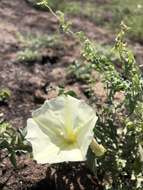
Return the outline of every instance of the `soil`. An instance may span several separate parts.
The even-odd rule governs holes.
[[[58,22],[50,13],[35,9],[23,0],[15,0],[11,1],[7,0],[0,0],[0,70],[0,88],[6,88],[10,89],[12,95],[10,97],[7,103],[0,105],[0,113],[4,113],[4,119],[12,124],[13,127],[18,128],[22,128],[26,126],[26,121],[30,116],[32,111],[39,107],[45,100],[56,96],[58,92],[57,93],[56,86],[65,84],[66,89],[74,90],[80,98],[87,99],[83,92],[83,88],[79,82],[75,81],[71,83],[71,80],[67,80],[67,72],[66,68],[72,63],[75,58],[78,58],[80,51],[78,47],[77,42],[68,36],[63,37],[64,44],[60,47],[53,48],[45,48],[43,56],[44,61],[37,61],[32,64],[28,64],[17,62],[16,55],[21,48],[21,47],[16,34],[19,32],[24,34],[31,32],[34,34],[51,34],[57,31],[58,27]],[[66,189],[71,190],[93,190],[91,189],[98,190],[102,188],[99,182],[90,172],[86,167],[84,163],[73,163],[67,164],[65,163],[59,166],[39,165],[32,161],[28,155],[17,156],[18,169],[14,169],[7,157],[0,164],[0,190],[46,190],[55,189],[62,190]],[[91,38],[104,44],[109,43],[113,43],[115,37],[110,32],[98,27],[86,18],[75,17],[70,19],[72,19],[73,25],[75,30],[82,30]],[[141,60],[143,56],[142,51],[142,46],[138,44],[134,44],[134,49],[136,53],[138,60]],[[102,96],[103,90],[99,82],[97,85],[98,88],[97,95]]]

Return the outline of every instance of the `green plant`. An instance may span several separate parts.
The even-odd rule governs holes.
[[[60,45],[61,41],[58,35],[38,35],[37,33],[37,35],[30,33],[29,33],[25,35],[23,35],[19,33],[16,34],[18,40],[21,44],[23,48],[36,49],[34,50],[42,48],[57,47],[55,46]]]
[[[36,51],[34,51],[30,49],[26,48],[28,49],[22,50],[24,51],[19,51],[17,54],[17,60],[20,61],[29,62],[33,62],[41,59],[41,55]]]
[[[26,151],[31,152],[31,148],[27,143],[25,140],[26,131],[20,129],[18,130],[14,129],[9,123],[5,122],[1,122],[0,125],[0,150],[7,150],[8,154],[8,156],[10,160],[14,167],[16,167],[17,166],[16,161],[16,153],[19,152],[24,152]]]
[[[3,88],[4,89],[0,89],[0,102],[4,102],[10,98],[11,94],[11,93],[9,89]]]
[[[121,30],[117,36],[115,46],[111,51],[117,56],[120,62],[120,70],[117,69],[115,64],[110,58],[105,55],[99,53],[94,44],[88,39],[84,36],[80,34],[80,38],[83,43],[83,56],[89,64],[94,65],[94,69],[100,73],[103,78],[102,82],[104,83],[105,89],[107,93],[107,97],[106,102],[102,104],[98,113],[99,118],[95,130],[95,136],[99,138],[99,142],[101,141],[108,150],[105,157],[96,159],[97,163],[96,165],[97,175],[101,174],[103,176],[103,182],[105,186],[105,189],[114,189],[118,190],[137,189],[142,189],[141,181],[143,181],[143,150],[142,146],[143,140],[143,126],[142,109],[138,108],[143,104],[143,82],[142,75],[131,51],[127,47],[127,45],[124,39],[127,28],[122,22],[121,26]],[[123,99],[120,103],[115,101],[115,96],[118,92],[122,92]]]
[[[58,36],[59,35],[38,35],[28,34],[25,36],[19,33],[17,33],[17,38],[19,41],[21,45],[21,50],[17,54],[17,60],[20,61],[29,62],[40,61],[42,58],[42,53],[45,48],[53,48],[57,47],[58,44],[59,48],[61,46],[61,42]]]

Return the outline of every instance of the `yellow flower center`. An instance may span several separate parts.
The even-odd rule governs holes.
[[[63,138],[66,143],[70,144],[74,144],[76,142],[77,138],[77,136],[75,132],[71,130],[67,130],[69,131],[66,131],[66,133],[61,133],[61,137]]]
[[[70,132],[70,133],[66,135],[65,139],[68,144],[72,144],[76,142],[76,134],[74,132]]]

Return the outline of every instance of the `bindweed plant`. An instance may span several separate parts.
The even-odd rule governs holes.
[[[33,113],[33,118],[29,119],[27,128],[28,132],[26,138],[32,143],[34,159],[35,159],[40,163],[57,163],[65,161],[81,161],[86,159],[89,167],[100,179],[105,190],[143,190],[143,81],[142,74],[138,66],[130,49],[129,50],[124,39],[128,28],[124,23],[121,23],[121,29],[116,38],[114,47],[110,50],[117,59],[118,68],[115,61],[110,57],[100,53],[93,42],[92,42],[81,32],[73,32],[70,27],[71,23],[66,22],[64,15],[62,12],[54,13],[48,5],[46,0],[41,3],[46,5],[52,13],[59,20],[61,29],[66,33],[70,34],[80,41],[82,48],[82,57],[90,67],[101,74],[106,94],[106,102],[101,102],[100,109],[97,105],[98,112],[96,114],[93,109],[86,104],[77,99],[67,95],[59,96],[58,98],[48,101],[38,110]],[[116,101],[115,96],[119,93],[123,94],[119,101]],[[105,150],[104,145],[107,150],[105,154]]]
[[[83,56],[87,61],[90,64],[94,65],[94,69],[100,73],[103,77],[103,81],[107,94],[107,98],[106,102],[101,105],[101,109],[98,113],[98,121],[96,125],[95,134],[102,142],[107,147],[107,152],[104,158],[97,158],[97,170],[104,176],[103,181],[106,189],[114,189],[118,190],[131,189],[142,189],[143,187],[141,183],[143,179],[143,164],[142,160],[143,152],[142,144],[143,136],[143,126],[142,109],[140,109],[143,102],[143,81],[141,73],[132,53],[127,47],[127,45],[124,41],[124,36],[127,28],[122,22],[121,26],[121,30],[117,36],[114,48],[111,50],[118,56],[120,63],[120,71],[110,59],[103,55],[98,54],[94,45],[87,39],[85,39],[83,47]],[[122,92],[122,101],[120,102],[115,101],[115,95],[120,92]]]
[[[107,152],[104,158],[97,158],[97,167],[96,169],[99,176],[99,172],[103,177],[103,183],[106,189],[114,189],[118,190],[135,189],[135,190],[143,188],[142,182],[143,180],[143,150],[142,146],[143,140],[143,120],[142,115],[143,93],[143,83],[142,74],[139,67],[135,61],[133,54],[127,47],[127,45],[124,41],[124,37],[126,32],[128,28],[122,22],[121,26],[121,30],[117,36],[115,43],[115,45],[111,50],[118,58],[120,65],[120,69],[118,69],[113,61],[108,57],[99,53],[93,43],[83,35],[79,37],[83,42],[83,48],[82,55],[89,65],[90,64],[97,71],[102,75],[106,93],[107,95],[106,102],[102,103],[100,109],[98,113],[98,122],[96,123],[95,134],[102,142],[105,147],[107,148]],[[115,95],[120,92],[122,92],[122,98],[121,102],[115,101]]]
[[[106,102],[101,105],[101,108],[98,113],[98,121],[96,125],[95,131],[95,135],[101,140],[108,150],[104,158],[97,158],[97,171],[103,176],[103,182],[106,189],[114,189],[118,190],[135,189],[135,190],[143,188],[141,181],[143,181],[143,159],[142,161],[143,153],[142,143],[143,141],[143,126],[142,109],[141,109],[143,102],[143,82],[142,75],[131,51],[127,48],[127,44],[124,42],[124,38],[127,28],[122,22],[121,26],[121,30],[117,36],[114,47],[111,51],[118,56],[120,64],[120,71],[110,59],[103,55],[98,54],[94,45],[87,39],[85,39],[83,47],[83,56],[88,62],[90,64],[94,65],[94,67],[103,77],[103,83],[104,83],[107,96]],[[122,101],[120,102],[115,101],[115,95],[120,92],[122,92]]]

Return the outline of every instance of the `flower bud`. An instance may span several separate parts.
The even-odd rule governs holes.
[[[103,154],[107,151],[106,150],[103,146],[103,145],[97,143],[96,139],[94,137],[90,145],[90,147],[93,153],[98,157],[103,156],[101,155],[105,155]]]

